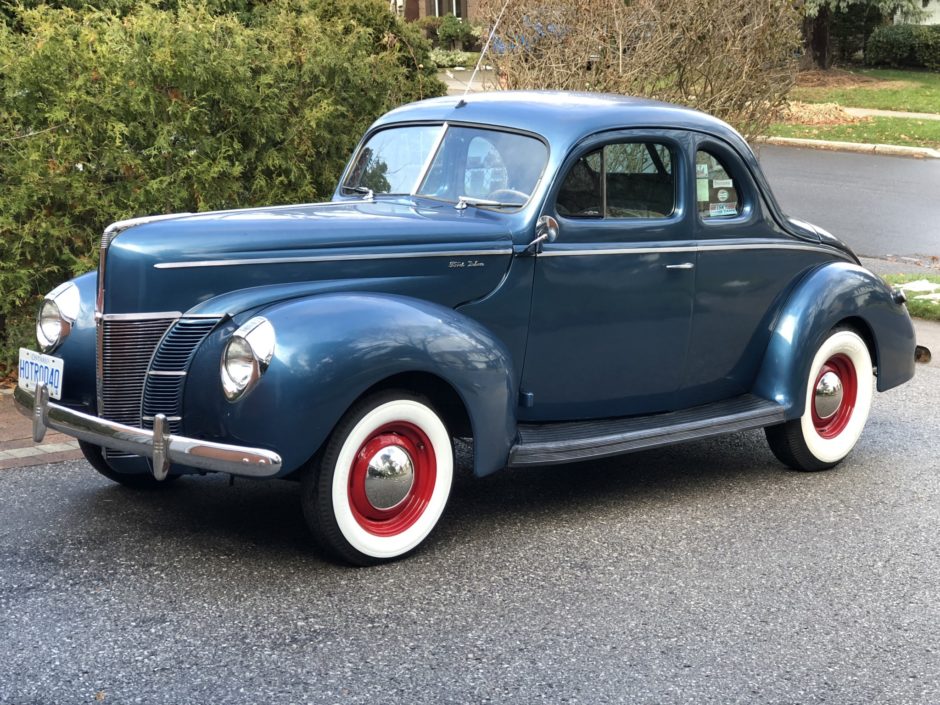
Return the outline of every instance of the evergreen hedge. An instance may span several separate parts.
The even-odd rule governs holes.
[[[882,26],[876,29],[869,38],[865,51],[865,63],[872,66],[883,66],[925,68],[935,71],[940,71],[940,25],[918,25],[903,24]]]
[[[241,14],[213,14],[211,6],[184,4],[169,10],[147,5],[110,9],[20,8],[0,28],[0,375],[12,370],[19,345],[32,345],[34,313],[40,297],[58,283],[95,266],[95,246],[103,228],[111,221],[148,214],[314,201],[328,198],[355,142],[373,119],[395,105],[444,92],[418,32],[389,13],[384,0],[276,0],[260,7],[240,6]]]

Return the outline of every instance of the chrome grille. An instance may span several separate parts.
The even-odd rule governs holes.
[[[106,316],[99,323],[101,331],[99,352],[100,362],[99,396],[100,400],[99,415],[103,418],[136,427],[141,427],[141,401],[148,366],[158,343],[176,318],[172,317],[147,318],[137,317],[131,318]],[[108,450],[105,457],[126,457],[124,453]]]
[[[152,428],[155,415],[161,413],[166,414],[170,433],[179,433],[181,426],[183,389],[187,370],[197,347],[216,325],[218,319],[183,319],[177,322],[164,337],[153,357],[144,387],[142,410],[142,427]]]

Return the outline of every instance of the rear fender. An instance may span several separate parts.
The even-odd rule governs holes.
[[[779,314],[753,390],[759,396],[776,401],[785,407],[787,419],[800,418],[805,407],[807,379],[815,352],[833,328],[841,323],[856,327],[873,348],[873,363],[878,367],[877,390],[884,391],[899,385],[913,377],[915,340],[913,327],[905,307],[893,300],[892,291],[880,278],[862,267],[838,261],[819,267],[807,275],[787,300]]]
[[[245,315],[229,321],[208,337],[194,360],[186,390],[186,432],[274,450],[282,455],[285,475],[299,468],[321,447],[340,418],[361,395],[384,380],[404,373],[425,373],[443,380],[460,396],[469,417],[474,438],[474,471],[483,476],[504,467],[516,433],[515,406],[517,383],[510,357],[503,343],[480,324],[444,306],[402,296],[365,293],[336,293],[296,299],[272,305],[259,312],[273,324],[277,343],[273,360],[255,388],[234,403],[224,399],[218,373],[223,346]]]

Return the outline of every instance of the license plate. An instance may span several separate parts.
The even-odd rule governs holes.
[[[19,359],[18,386],[30,391],[34,391],[38,383],[46,383],[51,399],[61,399],[63,376],[63,359],[47,355],[23,348],[19,348]]]

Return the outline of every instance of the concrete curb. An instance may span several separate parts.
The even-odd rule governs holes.
[[[921,158],[940,159],[940,150],[930,148],[880,144],[875,144],[796,138],[774,137],[757,137],[752,142],[777,146],[785,146],[871,154]]]

